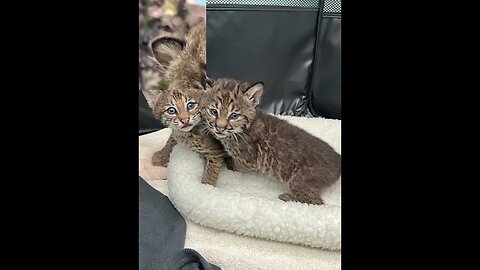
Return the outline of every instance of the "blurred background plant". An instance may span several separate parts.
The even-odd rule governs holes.
[[[155,36],[171,33],[183,35],[188,32],[192,25],[205,19],[206,10],[205,12],[204,0],[139,0],[139,89],[144,95],[148,102],[154,97],[154,92],[166,88],[167,84],[162,78],[161,70],[148,56],[152,56],[147,43]]]

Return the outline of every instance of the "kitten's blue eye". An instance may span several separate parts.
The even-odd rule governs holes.
[[[210,113],[214,116],[218,116],[218,111],[215,109],[210,109]]]
[[[187,105],[187,109],[189,110],[193,110],[196,106],[196,103],[194,102],[189,102]]]
[[[174,107],[170,107],[166,110],[168,112],[166,113],[173,115],[174,113],[175,115],[177,111],[176,110]]]
[[[230,114],[229,119],[234,120],[238,119],[238,114],[233,112],[233,113]]]

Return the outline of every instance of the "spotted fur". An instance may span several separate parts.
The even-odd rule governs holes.
[[[332,147],[322,140],[287,122],[256,109],[260,102],[264,89],[263,84],[259,83],[251,85],[245,82],[229,79],[218,79],[202,98],[202,110],[208,129],[221,142],[225,149],[232,158],[232,165],[235,170],[244,172],[257,171],[269,177],[288,183],[291,193],[284,193],[279,196],[280,200],[288,201],[292,200],[312,204],[324,204],[320,195],[323,188],[330,185],[339,179],[341,172],[341,157]]]
[[[163,149],[152,156],[153,165],[167,166],[170,154],[174,145],[179,143],[203,155],[206,160],[206,168],[203,176],[202,183],[215,185],[226,154],[221,144],[207,131],[205,123],[201,119],[199,103],[201,96],[205,93],[206,85],[206,74],[205,27],[203,23],[192,29],[187,37],[183,40],[177,37],[169,36],[158,37],[150,42],[152,53],[158,62],[165,70],[165,77],[169,84],[167,90],[161,91],[155,99],[152,105],[154,116],[164,124],[172,129],[172,134]]]

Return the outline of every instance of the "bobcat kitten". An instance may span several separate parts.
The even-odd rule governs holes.
[[[203,155],[206,159],[206,168],[201,183],[215,185],[226,154],[222,146],[206,129],[205,123],[201,119],[201,114],[198,103],[206,88],[206,53],[205,24],[201,23],[193,29],[185,39],[172,36],[163,36],[153,39],[150,43],[151,50],[156,60],[165,70],[165,77],[169,84],[167,90],[160,91],[152,104],[153,115],[165,125],[172,129],[172,134],[163,149],[155,153],[152,158],[152,164],[159,166],[166,166],[174,144],[179,143]]]
[[[232,159],[234,169],[242,172],[257,171],[269,177],[288,183],[291,193],[280,194],[279,198],[284,201],[295,201],[312,204],[324,204],[320,194],[323,188],[338,180],[341,173],[341,156],[327,143],[301,129],[273,116],[256,109],[259,104],[264,89],[262,83],[250,85],[248,83],[230,79],[220,79],[215,81],[212,87],[208,89],[201,102],[202,111],[209,129],[222,144]]]

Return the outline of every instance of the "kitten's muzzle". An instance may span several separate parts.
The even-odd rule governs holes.
[[[180,128],[183,130],[189,131],[192,127],[193,125],[194,124],[190,122],[189,118],[185,118],[187,119],[181,119],[180,122],[184,125]]]
[[[226,137],[227,135],[225,131],[226,131],[226,127],[220,127],[216,126],[214,130],[215,135],[217,135],[219,137]]]
[[[216,132],[219,133],[223,133],[226,129],[226,127],[218,127],[217,125],[216,130]]]
[[[186,132],[190,131],[193,127],[193,125],[187,125],[189,126],[184,126],[180,128],[181,131],[185,131]]]
[[[229,136],[229,135],[222,132],[223,133],[218,132],[214,132],[214,135],[218,138],[225,138]]]

